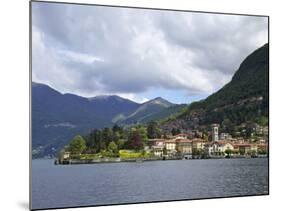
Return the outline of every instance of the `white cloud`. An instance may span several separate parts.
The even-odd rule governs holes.
[[[105,61],[101,58],[87,54],[65,50],[58,50],[58,55],[59,53],[62,58],[62,59],[69,60],[71,60],[78,63],[93,64],[95,62],[103,62]]]
[[[179,90],[191,94],[210,94],[221,87],[230,80],[244,58],[254,50],[267,42],[267,18],[256,17],[210,14],[127,9],[116,8],[54,4],[33,2],[33,43],[33,80],[48,84],[62,92],[69,92],[86,96],[92,96],[102,94],[117,94],[139,102],[146,100],[138,94],[155,89]]]
[[[141,103],[148,102],[146,101],[151,100],[149,99],[141,96],[135,95],[137,94],[128,93],[130,94],[118,93],[109,93],[109,95],[113,95],[114,94],[126,99],[128,99],[135,102]]]

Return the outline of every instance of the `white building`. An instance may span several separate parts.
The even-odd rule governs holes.
[[[234,146],[229,142],[213,142],[205,145],[205,149],[210,157],[215,156],[224,156],[226,155],[225,151],[229,149],[230,150],[234,150]]]
[[[232,136],[228,133],[221,133],[220,136],[220,140],[227,140],[232,138]]]
[[[152,150],[155,156],[162,157],[163,155],[163,150],[165,146],[165,143],[163,139],[155,139],[154,144],[152,147]]]
[[[165,143],[166,148],[168,151],[172,151],[176,150],[176,141],[173,139],[169,140],[166,140]]]

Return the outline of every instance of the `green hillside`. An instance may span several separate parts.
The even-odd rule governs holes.
[[[266,44],[255,51],[244,60],[230,82],[220,89],[220,90],[201,101],[192,103],[187,111],[181,114],[178,118],[178,120],[184,120],[187,127],[193,127],[215,123],[233,124],[238,125],[247,122],[255,122],[263,125],[268,123],[269,95],[268,97],[269,65],[268,51],[269,46]],[[174,124],[173,121],[165,124]]]

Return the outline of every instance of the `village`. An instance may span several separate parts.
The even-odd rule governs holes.
[[[123,148],[124,149],[117,149],[117,152],[112,157],[108,152],[92,154],[82,153],[74,155],[69,151],[67,150],[62,153],[59,159],[55,161],[55,164],[86,164],[93,163],[128,162],[150,161],[163,160],[177,160],[200,159],[211,159],[234,158],[261,158],[268,157],[268,127],[260,127],[257,123],[254,129],[255,133],[260,135],[259,138],[249,138],[237,137],[233,138],[230,134],[223,132],[219,134],[219,124],[212,124],[208,136],[211,140],[204,138],[204,134],[197,130],[192,130],[179,133],[174,135],[163,135],[159,138],[148,139],[142,150],[135,150]]]
[[[196,137],[197,131],[191,131],[187,133],[181,133],[174,136],[171,136],[165,139],[149,139],[148,145],[145,150],[152,152],[155,156],[160,157],[164,159],[172,159],[178,158],[185,159],[220,158],[258,157],[268,157],[268,140],[264,139],[254,140],[249,139],[245,139],[241,137],[236,138],[232,138],[230,134],[226,133],[219,133],[219,124],[212,124],[212,130],[211,132],[212,140],[208,141],[201,138]],[[258,133],[263,133],[268,134],[267,128],[258,128],[256,129]]]

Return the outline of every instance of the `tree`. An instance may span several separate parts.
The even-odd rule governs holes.
[[[192,156],[193,154],[196,158],[196,156],[199,157],[203,155],[203,150],[202,149],[198,149],[194,148],[193,150],[192,148]]]
[[[130,133],[129,131],[128,143],[128,147],[131,149],[139,150],[143,149],[144,145],[143,142],[142,137],[139,130],[135,128],[131,128]]]
[[[111,155],[116,156],[118,153],[118,148],[115,142],[113,142],[113,141],[109,143],[108,147],[108,151],[109,151]]]
[[[232,153],[232,150],[230,149],[226,149],[225,152],[227,155],[228,158]]]
[[[249,123],[247,123],[245,130],[245,138],[251,138],[254,131],[253,128],[254,127],[253,124]]]
[[[181,130],[179,128],[175,129],[177,128],[172,128],[171,132],[173,136],[177,135],[181,133]]]
[[[93,130],[92,130],[88,136],[87,136],[85,140],[86,142],[87,147],[89,148],[93,147],[97,147],[99,140],[100,142],[101,137],[100,130],[96,129],[95,129]]]
[[[257,155],[257,151],[255,150],[251,150],[250,155],[254,157],[255,156]]]
[[[239,153],[240,155],[244,155],[245,153],[245,149],[243,148],[239,148]]]
[[[147,126],[147,134],[148,138],[153,139],[162,137],[161,136],[161,132],[158,126],[158,123],[154,121],[150,121]]]
[[[86,145],[89,151],[92,151],[93,153],[100,152],[101,148],[104,149],[105,149],[105,146],[102,140],[102,134],[100,130],[96,129],[95,129],[93,130],[92,130],[88,136],[87,136],[85,140],[86,140]]]
[[[140,132],[139,133],[141,138],[142,143],[145,145],[147,142],[148,141],[147,130],[145,127],[141,126],[136,129]]]
[[[163,155],[167,155],[167,150],[166,145],[163,149]]]
[[[177,130],[174,128],[172,128],[171,132],[173,136],[177,135]]]
[[[207,132],[204,132],[203,134],[203,138],[206,142],[207,141],[209,140],[209,136]]]
[[[120,138],[117,142],[117,144],[119,151],[121,148],[122,150],[125,144],[125,140],[121,139]]]
[[[86,148],[86,143],[82,136],[78,135],[76,136],[72,139],[72,140],[69,145],[69,149],[70,153],[74,155],[78,155],[82,153]]]
[[[105,145],[102,145],[102,149],[106,149],[106,147],[112,140],[113,142],[114,136],[113,138],[113,133],[111,128],[104,128],[102,131],[102,143]]]
[[[119,132],[123,129],[120,127],[119,127],[116,123],[112,128],[113,133],[118,132]]]
[[[267,154],[267,150],[262,148],[263,149],[258,149],[258,154],[264,155]]]

